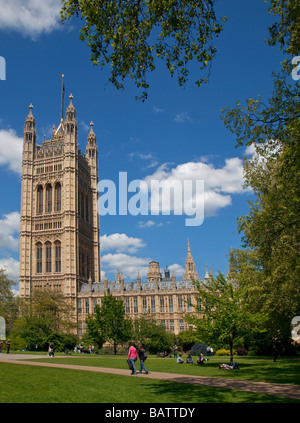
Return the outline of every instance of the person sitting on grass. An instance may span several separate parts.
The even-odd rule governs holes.
[[[182,364],[187,363],[182,359],[181,355],[181,353],[177,359],[177,364]]]
[[[189,354],[187,358],[187,361],[185,362],[192,364],[193,364],[193,359],[190,354]]]

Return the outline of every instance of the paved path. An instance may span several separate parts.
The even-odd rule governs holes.
[[[287,397],[300,400],[300,385],[295,385],[274,383],[256,382],[245,380],[228,379],[215,377],[193,376],[169,373],[155,372],[149,372],[149,374],[139,374],[133,377],[166,380],[173,382],[188,383],[198,385],[227,389],[235,389],[269,395],[277,395],[283,397]],[[34,355],[0,354],[0,362],[7,362],[15,364],[22,364],[36,366],[51,367],[105,373],[122,375],[132,377],[128,370],[77,365],[61,364],[55,363],[55,358],[49,358],[49,362],[42,362],[26,361],[30,359],[48,358],[44,355]],[[59,356],[59,358],[63,358],[65,356]]]

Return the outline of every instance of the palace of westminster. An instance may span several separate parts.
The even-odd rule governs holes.
[[[100,241],[99,218],[97,210],[98,192],[98,149],[92,121],[87,140],[85,156],[78,148],[76,111],[70,94],[70,102],[57,130],[54,125],[51,140],[44,140],[41,145],[36,145],[36,134],[35,121],[32,111],[32,104],[25,122],[23,138],[21,208],[20,253],[20,271],[19,282],[20,296],[29,298],[34,289],[42,289],[60,291],[72,302],[77,323],[77,334],[81,337],[85,332],[85,322],[87,315],[92,313],[96,304],[100,305],[105,293],[109,292],[113,295],[124,300],[126,314],[133,319],[147,312],[151,312],[165,327],[167,331],[177,334],[181,331],[189,329],[183,318],[184,313],[194,313],[195,295],[197,291],[190,278],[199,280],[189,243],[183,278],[179,280],[166,269],[163,278],[157,261],[150,261],[146,282],[142,282],[140,276],[133,282],[124,282],[124,276],[117,271],[116,280],[109,282],[106,276],[101,282],[100,265]],[[211,278],[211,273],[206,271],[205,278]]]

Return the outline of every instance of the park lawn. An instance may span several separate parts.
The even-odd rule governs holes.
[[[167,404],[174,403],[186,404],[201,403],[294,403],[299,401],[277,396],[271,396],[242,391],[218,388],[213,388],[175,382],[163,381],[136,377],[87,372],[79,370],[73,370],[42,367],[37,367],[1,362],[0,367],[0,403],[103,403],[152,403],[163,403]]]
[[[158,358],[154,356],[149,356],[145,363],[146,368],[151,372],[160,372],[184,374],[189,375],[226,378],[273,383],[284,383],[300,385],[300,360],[293,358],[280,358],[274,363],[272,357],[236,357],[235,359],[240,366],[240,370],[219,370],[219,363],[228,363],[229,357],[219,357],[215,356],[211,358],[202,366],[195,364],[177,364],[175,359],[169,358]],[[96,355],[84,355],[78,354],[70,357],[66,356],[62,357],[58,356],[54,358],[55,362],[62,364],[96,366],[109,368],[128,369],[126,356]],[[49,358],[36,360],[39,361],[49,361]],[[139,370],[139,360],[136,365]]]

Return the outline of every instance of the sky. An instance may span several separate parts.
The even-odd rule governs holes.
[[[149,76],[150,88],[146,102],[137,101],[135,97],[140,94],[130,80],[125,81],[125,89],[119,92],[108,81],[108,72],[92,65],[89,47],[79,39],[80,19],[74,19],[61,25],[59,16],[60,0],[9,0],[0,0],[0,56],[5,64],[5,79],[2,71],[0,83],[0,265],[15,282],[18,289],[20,207],[22,139],[24,124],[31,102],[36,123],[38,145],[51,137],[53,124],[57,127],[60,123],[62,74],[64,74],[65,94],[64,111],[68,105],[70,93],[77,113],[79,147],[84,154],[91,121],[93,121],[99,152],[99,179],[113,181],[118,193],[120,173],[126,172],[128,184],[135,181],[149,188],[153,179],[165,184],[179,181],[183,187],[185,181],[204,181],[204,196],[199,192],[199,207],[204,209],[203,222],[197,226],[186,226],[189,211],[186,203],[174,203],[174,209],[162,209],[160,214],[154,214],[155,192],[149,190],[148,214],[120,215],[118,208],[115,215],[106,214],[100,217],[101,275],[115,281],[117,269],[124,275],[125,281],[136,280],[138,272],[145,282],[150,260],[159,261],[162,273],[167,266],[180,280],[184,272],[188,239],[199,276],[203,278],[207,267],[216,276],[220,271],[226,275],[228,268],[228,251],[232,248],[242,248],[241,237],[237,230],[237,218],[249,212],[248,201],[255,199],[251,190],[243,188],[243,167],[241,157],[248,152],[244,147],[236,147],[235,136],[225,126],[220,111],[227,106],[234,107],[239,100],[243,105],[247,98],[268,97],[272,89],[272,73],[280,70],[281,55],[277,48],[267,46],[268,28],[275,19],[268,14],[264,1],[218,0],[215,9],[218,17],[227,16],[227,21],[216,43],[218,52],[212,63],[210,78],[206,85],[197,88],[194,82],[200,77],[196,62],[190,66],[190,80],[185,87],[179,87],[176,78],[171,78],[162,63]],[[127,193],[128,201],[134,196],[134,191]]]

